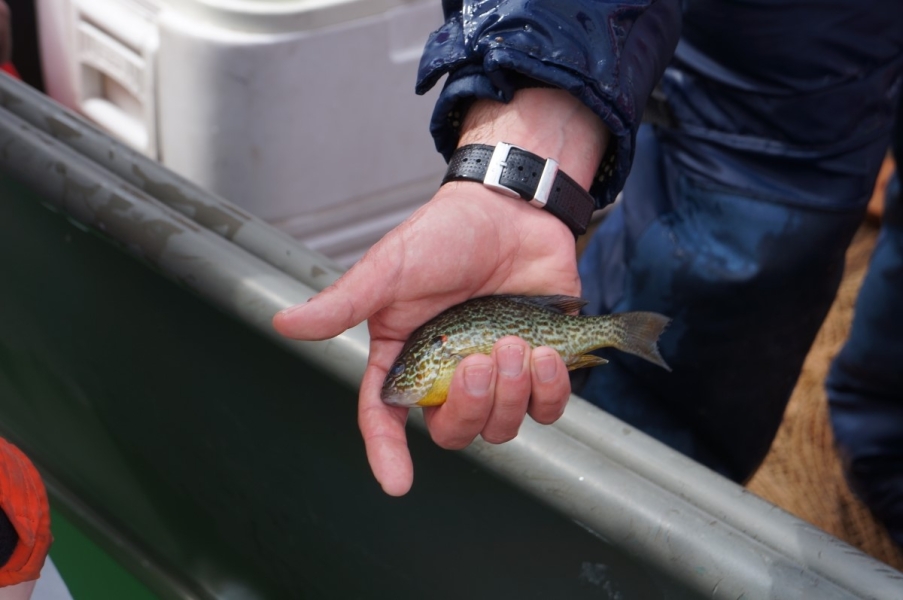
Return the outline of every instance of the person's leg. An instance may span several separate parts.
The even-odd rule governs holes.
[[[899,312],[903,307],[903,200],[898,183],[888,187],[881,231],[855,309],[855,315],[849,338],[832,365],[826,385],[832,423],[837,446],[843,460],[846,474],[852,488],[887,527],[893,539],[903,547],[903,320]],[[903,160],[903,123],[898,115],[896,157]]]
[[[672,373],[611,351],[612,364],[594,369],[578,394],[737,481],[747,479],[767,453],[811,343],[833,299],[842,274],[845,250],[860,222],[888,144],[903,78],[903,4],[886,0],[817,3],[723,2],[693,1],[684,3],[682,38],[660,84],[670,117],[657,130],[646,129],[638,140],[634,166],[624,191],[624,200],[600,228],[580,264],[589,313],[654,310],[674,318],[661,343],[662,353],[673,368]]]
[[[589,313],[653,310],[673,318],[661,341],[661,350],[673,373],[616,352],[603,352],[612,363],[593,370],[580,394],[602,408],[736,481],[745,480],[761,462],[773,439],[807,351],[833,299],[842,274],[844,252],[865,210],[861,203],[832,209],[804,207],[701,185],[688,178],[670,158],[671,150],[647,128],[641,134],[633,171],[621,202],[601,225],[579,264]]]

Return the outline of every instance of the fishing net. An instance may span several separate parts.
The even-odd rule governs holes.
[[[843,475],[840,461],[834,447],[824,386],[824,380],[833,358],[839,351],[848,334],[856,298],[867,268],[868,260],[874,247],[878,229],[872,222],[861,227],[848,252],[845,275],[836,299],[810,351],[772,448],[763,465],[748,484],[750,490],[806,521],[811,523],[897,569],[903,570],[903,551],[893,543],[885,530],[850,490]]]

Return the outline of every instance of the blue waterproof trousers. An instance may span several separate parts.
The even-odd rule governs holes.
[[[878,38],[887,42],[878,61],[879,43],[856,37],[844,24],[857,21],[834,19],[837,29],[820,29],[813,44],[802,43],[792,31],[800,20],[771,18],[774,11],[758,11],[768,25],[742,28],[743,18],[729,14],[757,4],[719,4],[719,10],[685,15],[684,37],[662,83],[672,122],[640,128],[633,165],[620,201],[596,232],[579,264],[589,314],[651,309],[674,319],[659,345],[673,373],[617,352],[601,352],[613,364],[592,371],[578,393],[611,413],[738,482],[749,478],[767,454],[808,350],[834,298],[843,271],[845,251],[860,223],[879,164],[894,135],[901,148],[899,116],[895,134],[890,127],[900,102],[900,37],[897,32]],[[854,488],[903,544],[903,321],[891,311],[903,305],[903,209],[898,197],[889,200],[884,228],[858,304],[852,336],[833,367],[828,386],[833,424]],[[802,75],[832,70],[842,55],[861,76],[822,88],[814,76],[803,83],[778,81],[782,58]],[[863,11],[867,18],[900,20],[900,6],[887,4],[878,12]],[[757,59],[741,49],[758,48],[774,59],[770,64]],[[820,45],[838,55],[795,54]],[[845,121],[864,103],[871,103],[869,110]],[[832,3],[855,15],[853,3]],[[875,23],[860,31],[879,30]]]
[[[580,269],[587,312],[595,314],[651,309],[674,319],[660,341],[662,355],[674,371],[670,373],[636,358],[612,351],[604,354],[613,364],[592,371],[580,394],[611,413],[738,482],[747,479],[759,465],[770,447],[806,354],[832,302],[842,276],[845,251],[864,215],[864,205],[822,206],[795,205],[702,183],[686,175],[672,155],[676,151],[672,137],[645,127],[640,130],[633,169],[622,198],[598,229],[581,259]]]

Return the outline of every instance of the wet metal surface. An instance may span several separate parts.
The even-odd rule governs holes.
[[[105,237],[43,207],[40,196],[2,175],[0,189],[0,269],[8,292],[0,295],[0,434],[16,440],[60,481],[55,499],[76,497],[94,510],[93,516],[76,506],[74,518],[107,524],[99,534],[112,542],[114,556],[128,551],[129,542],[140,545],[131,564],[150,578],[183,579],[197,597],[216,600],[266,598],[377,598],[455,600],[517,596],[525,600],[558,597],[589,600],[609,589],[612,597],[652,600],[696,598],[667,577],[458,455],[443,451],[413,431],[409,439],[419,467],[416,487],[403,499],[386,497],[370,474],[355,417],[355,384],[328,376],[322,368],[281,349],[257,331],[109,244]],[[178,591],[160,597],[184,599]],[[159,568],[147,574],[147,562]]]

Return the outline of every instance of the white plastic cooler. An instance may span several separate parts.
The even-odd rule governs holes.
[[[88,117],[100,127],[190,179],[271,222],[341,263],[350,264],[383,234],[430,197],[438,185],[445,166],[428,133],[428,122],[435,97],[417,97],[413,91],[418,61],[427,35],[442,22],[439,0],[37,0],[46,87],[51,96]]]

